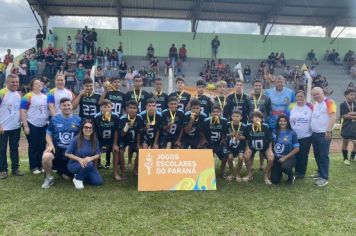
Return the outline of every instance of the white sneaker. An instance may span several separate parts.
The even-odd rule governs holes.
[[[84,188],[83,181],[81,180],[77,180],[76,178],[72,178],[74,179],[72,180],[74,184],[76,189],[83,189]]]
[[[40,170],[36,169],[37,170],[32,171],[32,174],[37,175],[37,174],[41,174],[42,172]]]
[[[51,177],[46,177],[44,181],[44,182],[41,187],[44,189],[47,189],[54,184],[54,177],[50,176]]]

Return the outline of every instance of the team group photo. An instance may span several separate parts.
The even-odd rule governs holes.
[[[5,2],[2,20],[9,21],[9,12],[16,11],[35,26],[4,26],[5,35],[0,41],[0,198],[4,221],[0,225],[0,234],[10,235],[188,235],[354,235],[354,226],[356,153],[356,34],[354,22],[356,5],[349,1],[332,4],[323,0],[296,3],[289,1],[204,1],[167,1],[167,7],[156,2],[135,1],[135,6],[125,0],[98,3],[53,1],[16,0]],[[17,31],[25,31],[29,38],[21,43]],[[240,31],[245,25],[249,31],[258,26],[259,34]],[[113,16],[118,27],[108,28]],[[184,24],[191,26],[191,33],[181,29]],[[334,22],[327,20],[336,14]]]

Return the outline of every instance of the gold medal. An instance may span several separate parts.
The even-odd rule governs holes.
[[[170,123],[173,124],[174,124],[176,115],[176,111],[174,114],[170,111],[172,110],[169,110],[170,116]]]
[[[252,126],[252,128],[253,132],[261,132],[262,127],[261,129],[261,123],[259,122],[255,123],[257,124],[253,123]],[[257,125],[257,127],[254,126]]]
[[[241,126],[241,122],[239,122],[238,128],[236,131],[233,124],[233,122],[231,122],[232,134],[233,137],[237,136],[239,133]]]
[[[136,119],[136,115],[132,120],[128,114],[128,120],[131,125],[132,126],[133,126]]]
[[[137,97],[136,90],[133,90],[134,96],[135,101],[136,101],[138,104],[141,98],[142,90],[143,89],[140,89],[139,94]]]
[[[220,120],[219,116],[212,116],[210,120],[210,123],[213,124],[220,124]]]
[[[110,122],[111,120],[111,112],[106,112],[102,114],[102,120],[105,121],[106,121]]]
[[[156,123],[156,113],[154,113],[153,118],[153,119],[151,122],[148,114],[148,111],[146,114],[147,128],[150,128],[151,124],[153,127]]]
[[[226,104],[226,96],[224,96],[223,104],[221,101],[220,96],[217,96],[218,102],[220,106],[222,112]]]
[[[253,94],[254,107],[254,111],[259,111],[259,110],[258,106],[260,101],[262,97],[262,90],[257,101],[256,100],[255,94],[254,96]]]

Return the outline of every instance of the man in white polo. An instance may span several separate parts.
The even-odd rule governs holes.
[[[6,83],[6,87],[0,90],[0,179],[6,179],[8,176],[7,149],[8,143],[10,148],[10,155],[11,163],[12,175],[17,176],[22,176],[23,174],[19,172],[19,151],[18,151],[20,135],[20,110],[21,96],[17,90],[19,86],[19,80],[18,76],[14,74],[7,75]]]
[[[324,94],[323,89],[319,87],[312,88],[312,95],[315,101],[311,119],[312,139],[312,143],[314,152],[314,156],[318,167],[318,172],[314,177],[316,178],[315,185],[322,187],[328,184],[329,164],[329,152],[332,135],[332,129],[334,125],[336,118],[336,104],[332,99],[326,98]]]

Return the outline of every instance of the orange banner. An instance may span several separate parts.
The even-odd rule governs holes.
[[[187,190],[216,190],[216,180],[213,155],[212,150],[206,149],[139,149],[139,164],[138,187],[138,191],[164,191]]]

